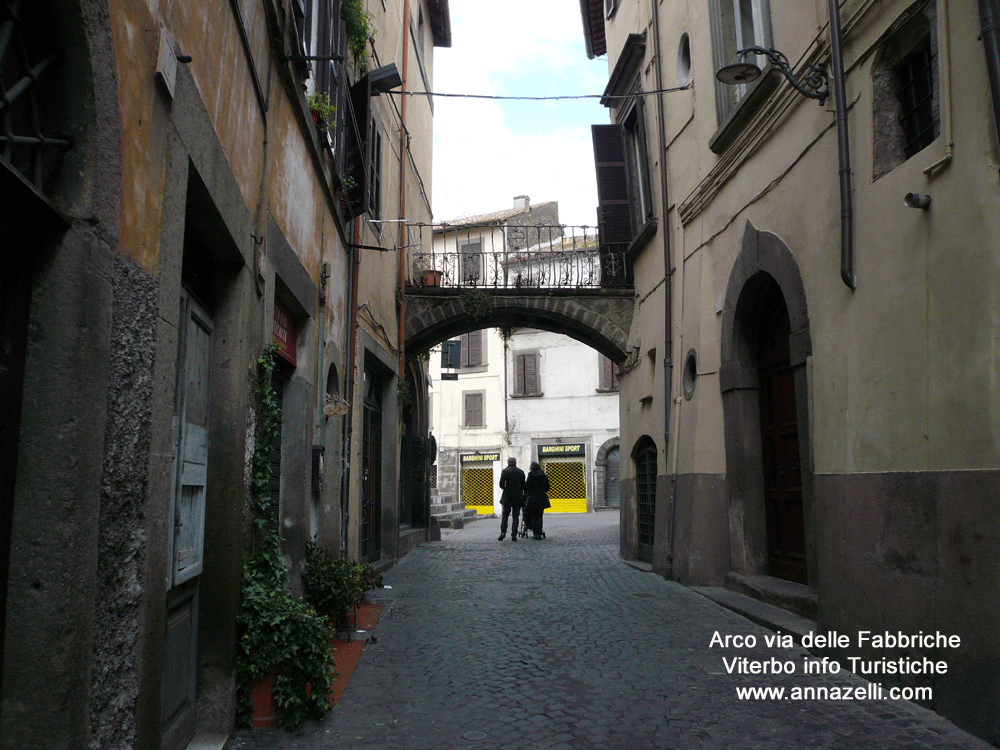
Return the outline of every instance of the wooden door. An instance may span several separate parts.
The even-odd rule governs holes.
[[[775,285],[773,293],[766,295],[764,313],[761,317],[760,356],[760,410],[764,488],[770,575],[806,584],[805,537],[794,376],[790,363],[787,310]]]
[[[168,593],[163,677],[161,690],[164,750],[186,747],[195,734],[198,618],[198,577],[202,571],[209,442],[209,380],[211,365],[212,322],[198,304],[186,294],[181,299],[180,341],[175,409],[174,486],[172,502],[170,589]]]

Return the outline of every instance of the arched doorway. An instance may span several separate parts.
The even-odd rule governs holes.
[[[762,470],[764,482],[764,500],[767,530],[768,571],[771,576],[807,583],[805,537],[794,376],[790,361],[789,337],[790,329],[787,307],[778,284],[771,280],[760,298],[757,318],[756,349],[760,388],[759,393]]]
[[[758,231],[747,221],[740,254],[734,264],[727,287],[722,324],[720,378],[725,426],[730,564],[732,571],[748,575],[769,575],[807,584],[816,580],[815,530],[812,524],[812,495],[811,452],[808,413],[806,362],[812,351],[804,287],[795,260],[787,246],[774,234]]]

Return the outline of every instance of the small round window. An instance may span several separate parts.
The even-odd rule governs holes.
[[[677,58],[677,76],[678,84],[685,87],[690,82],[691,76],[691,62],[690,39],[688,32],[684,32],[681,36],[678,47]]]
[[[690,400],[693,396],[695,390],[697,374],[697,363],[695,349],[690,349],[686,358],[683,371],[683,381],[682,386],[685,399]]]

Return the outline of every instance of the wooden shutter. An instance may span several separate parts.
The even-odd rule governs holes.
[[[468,365],[471,367],[484,365],[483,346],[483,341],[482,330],[468,333]]]
[[[369,171],[366,164],[368,158],[369,138],[371,130],[370,99],[370,78],[366,74],[350,89],[347,112],[345,159],[342,175],[354,179],[354,185],[345,192],[347,204],[347,220],[352,219],[365,212],[369,206]]]
[[[600,388],[610,390],[618,388],[618,367],[614,362],[604,355],[600,355],[601,361],[601,383]]]
[[[475,427],[483,425],[483,393],[468,393],[464,395],[465,427]]]
[[[182,353],[178,382],[178,441],[174,453],[175,480],[172,551],[172,584],[175,586],[199,574],[202,569],[208,449],[209,381],[211,358],[212,322],[194,301],[185,295],[182,299],[183,324],[182,335]]]
[[[382,142],[382,134],[377,121],[373,118],[371,122],[369,176],[369,213],[374,218],[380,218],[381,188]]]
[[[460,343],[460,367],[469,367],[469,334],[462,334],[459,339]]]
[[[630,211],[628,176],[624,145],[625,140],[622,126],[617,124],[608,125],[592,125],[592,136],[593,140],[599,205],[598,212],[602,245],[613,244],[628,244],[632,238]]]
[[[538,353],[525,353],[516,355],[515,364],[515,394],[520,395],[532,395],[540,392],[538,372]]]

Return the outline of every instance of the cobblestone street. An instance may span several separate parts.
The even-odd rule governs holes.
[[[299,737],[276,730],[240,730],[235,749],[332,748],[425,749],[462,748],[890,748],[989,748],[932,712],[905,701],[739,700],[735,689],[746,686],[860,686],[866,683],[850,675],[728,675],[722,657],[801,661],[804,650],[766,648],[762,638],[770,633],[690,590],[625,564],[619,557],[617,513],[546,517],[547,540],[497,541],[498,521],[484,519],[459,530],[443,530],[443,539],[412,551],[385,575],[382,617],[340,702],[323,723],[310,723]],[[708,648],[715,630],[722,634],[756,634],[755,649]]]

